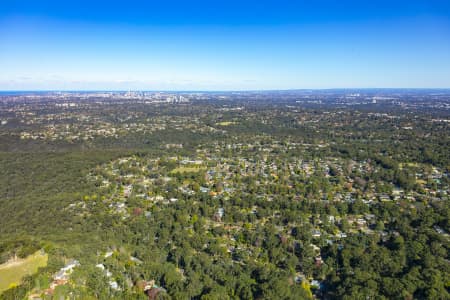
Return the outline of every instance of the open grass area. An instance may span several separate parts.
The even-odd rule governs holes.
[[[48,258],[47,254],[41,251],[37,251],[37,252],[23,259],[19,259],[14,261],[10,261],[0,265],[0,293],[16,285],[20,284],[22,278],[27,275],[31,275],[37,272],[39,267],[43,267],[47,265]]]
[[[399,168],[402,169],[405,167],[419,167],[419,164],[417,163],[407,162],[409,163],[399,163]]]
[[[216,125],[223,126],[227,126],[239,124],[237,122],[229,121],[222,121],[224,122],[220,122],[216,123]]]
[[[195,166],[191,167],[192,166],[183,166],[174,169],[170,172],[171,174],[182,173],[188,173],[204,171],[206,170],[206,167],[198,166],[199,167]]]

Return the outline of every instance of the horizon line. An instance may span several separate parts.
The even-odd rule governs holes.
[[[260,92],[283,91],[308,91],[353,90],[450,90],[450,87],[337,87],[335,88],[299,88],[277,89],[185,89],[187,90],[179,89],[110,89],[14,89],[8,90],[4,89],[0,89],[0,93],[11,92]]]

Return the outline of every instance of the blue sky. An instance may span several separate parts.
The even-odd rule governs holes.
[[[348,1],[344,0],[286,1],[233,1],[134,1],[24,1],[4,0],[0,7],[0,90],[214,90],[399,87],[417,88],[450,87],[450,1]]]

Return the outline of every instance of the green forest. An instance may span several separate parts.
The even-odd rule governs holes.
[[[48,255],[47,264],[0,294],[0,299],[384,299],[450,299],[450,233],[450,127],[448,111],[369,105],[358,107],[329,104],[313,106],[283,101],[221,101],[212,99],[180,104],[157,104],[81,101],[74,107],[61,107],[50,101],[31,103],[1,102],[0,119],[8,121],[0,127],[0,281],[4,280],[1,267],[26,258],[39,251]]]

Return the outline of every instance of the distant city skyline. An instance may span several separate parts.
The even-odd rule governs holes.
[[[11,1],[2,4],[0,11],[0,90],[257,90],[355,88],[450,88],[450,3],[446,1],[374,1],[370,3],[363,1],[229,1],[217,4],[210,1],[167,1],[157,3],[130,0],[122,4],[106,1],[44,1],[35,2]]]

